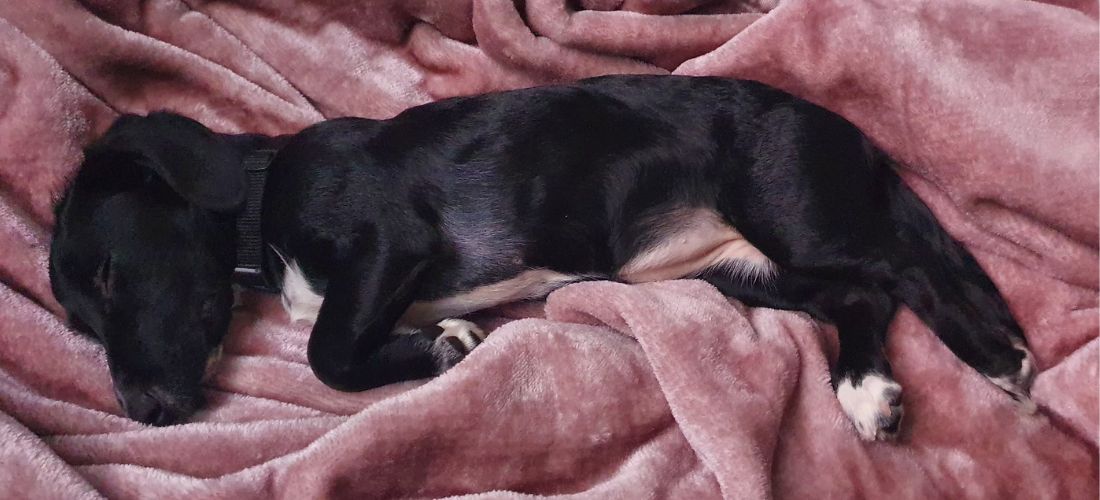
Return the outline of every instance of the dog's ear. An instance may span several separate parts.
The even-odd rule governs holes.
[[[245,196],[245,178],[239,153],[227,142],[199,122],[182,116],[166,112],[155,112],[146,116],[124,115],[117,119],[104,136],[92,149],[99,152],[135,154],[142,165],[150,169],[186,200],[200,207],[219,212],[233,211],[242,204]]]

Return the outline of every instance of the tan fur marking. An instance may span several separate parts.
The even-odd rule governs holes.
[[[769,275],[774,268],[774,264],[761,252],[744,238],[736,229],[725,223],[717,213],[709,209],[693,209],[675,217],[677,229],[664,236],[659,243],[641,252],[619,269],[618,275],[623,281],[637,283],[681,278],[691,276],[711,267],[720,266],[742,267],[739,273],[749,275]]]
[[[429,302],[417,302],[412,304],[399,322],[401,325],[422,326],[447,318],[459,317],[466,314],[497,305],[529,299],[540,298],[552,291],[570,282],[575,281],[576,277],[544,269],[536,269],[524,272],[511,279],[483,286],[452,296]]]

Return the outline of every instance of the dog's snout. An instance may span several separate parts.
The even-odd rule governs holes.
[[[155,397],[148,393],[142,392],[123,400],[123,408],[132,419],[149,424],[155,424],[161,419],[163,412],[163,408],[160,402]]]
[[[120,406],[129,418],[147,424],[157,426],[165,426],[180,422],[190,415],[191,411],[184,405],[174,403],[171,397],[165,393],[154,388],[146,389],[122,389],[116,388],[116,397]]]

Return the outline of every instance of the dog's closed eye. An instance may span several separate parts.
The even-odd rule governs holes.
[[[113,289],[113,275],[111,272],[111,257],[109,254],[100,266],[93,278],[93,282],[101,297],[105,300],[109,298]]]

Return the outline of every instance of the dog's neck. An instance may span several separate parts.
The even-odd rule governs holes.
[[[248,152],[242,162],[245,173],[246,198],[243,207],[236,217],[237,236],[236,241],[236,263],[234,268],[233,281],[247,287],[272,291],[276,289],[270,279],[270,275],[264,264],[264,245],[261,220],[264,192],[269,165],[277,152],[274,148],[262,147]]]
[[[265,243],[262,233],[262,218],[264,193],[269,167],[280,147],[285,141],[283,136],[277,137],[243,134],[227,138],[243,151],[241,164],[245,177],[245,198],[243,206],[236,216],[235,261],[233,276],[233,282],[246,287],[266,291],[277,291],[278,287],[265,258]]]

